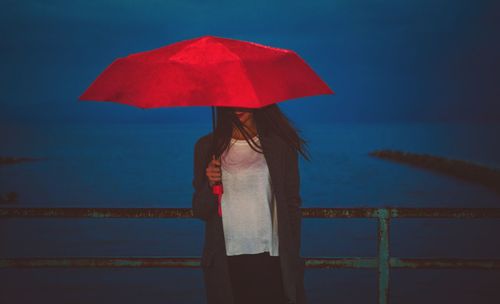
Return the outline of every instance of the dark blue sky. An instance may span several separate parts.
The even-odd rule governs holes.
[[[210,107],[143,110],[116,103],[77,102],[77,98],[115,58],[163,46],[181,40],[210,35],[239,39],[295,50],[337,94],[291,100],[279,104],[294,121],[314,122],[419,121],[500,121],[500,6],[497,1],[459,0],[402,0],[280,1],[157,1],[150,0],[132,1],[90,1],[86,0],[64,1],[12,1],[2,1],[1,19],[1,95],[0,116],[1,122],[150,122],[191,121],[200,115],[210,123]]]

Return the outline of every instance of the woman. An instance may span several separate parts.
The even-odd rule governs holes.
[[[304,148],[305,141],[298,136],[296,131],[277,105],[273,104],[259,109],[217,107],[217,126],[214,132],[200,138],[195,145],[194,174],[193,215],[206,221],[205,244],[201,260],[204,276],[208,303],[274,303],[306,303],[303,281],[304,259],[300,257],[301,199],[299,193],[298,152],[309,160]],[[218,216],[216,196],[211,192],[211,187],[218,182],[223,182],[224,190],[221,201],[222,219]],[[215,141],[212,147],[213,136]]]

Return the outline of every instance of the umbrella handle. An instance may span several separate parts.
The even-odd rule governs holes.
[[[223,217],[222,216],[221,200],[223,192],[223,187],[222,182],[216,182],[212,187],[212,192],[217,195],[218,213],[219,217]],[[214,107],[212,107],[212,113],[214,116],[215,112]],[[212,156],[215,160],[215,155],[213,155]],[[212,120],[215,121],[215,119]],[[214,127],[215,129],[215,124]]]
[[[217,200],[218,206],[218,213],[219,217],[222,217],[221,202],[221,200],[223,192],[223,187],[222,183],[218,184],[214,184],[212,187],[212,192],[218,196]]]

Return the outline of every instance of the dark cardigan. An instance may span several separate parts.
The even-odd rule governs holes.
[[[300,182],[298,160],[298,152],[289,146],[277,135],[271,133],[267,135],[260,135],[260,142],[264,150],[264,154],[270,173],[271,185],[276,196],[278,220],[279,254],[285,294],[289,303],[303,304],[307,303],[304,287],[304,274],[305,260],[300,256],[301,238],[301,209]],[[201,260],[201,266],[203,271],[207,300],[207,304],[234,304],[230,282],[222,220],[217,214],[217,196],[213,194],[206,175],[206,169],[212,157],[210,149],[212,137],[212,132],[198,139],[194,147],[194,169],[192,205],[193,216],[204,221],[205,225],[204,245]]]

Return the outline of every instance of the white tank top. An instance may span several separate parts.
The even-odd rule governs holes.
[[[277,222],[276,199],[271,187],[268,167],[264,155],[253,150],[245,140],[238,140],[231,138],[230,148],[221,155],[222,182],[224,191],[221,198],[222,218],[227,255],[254,254],[268,251],[271,256],[278,256],[278,227]],[[259,139],[257,135],[252,139],[259,144]]]

